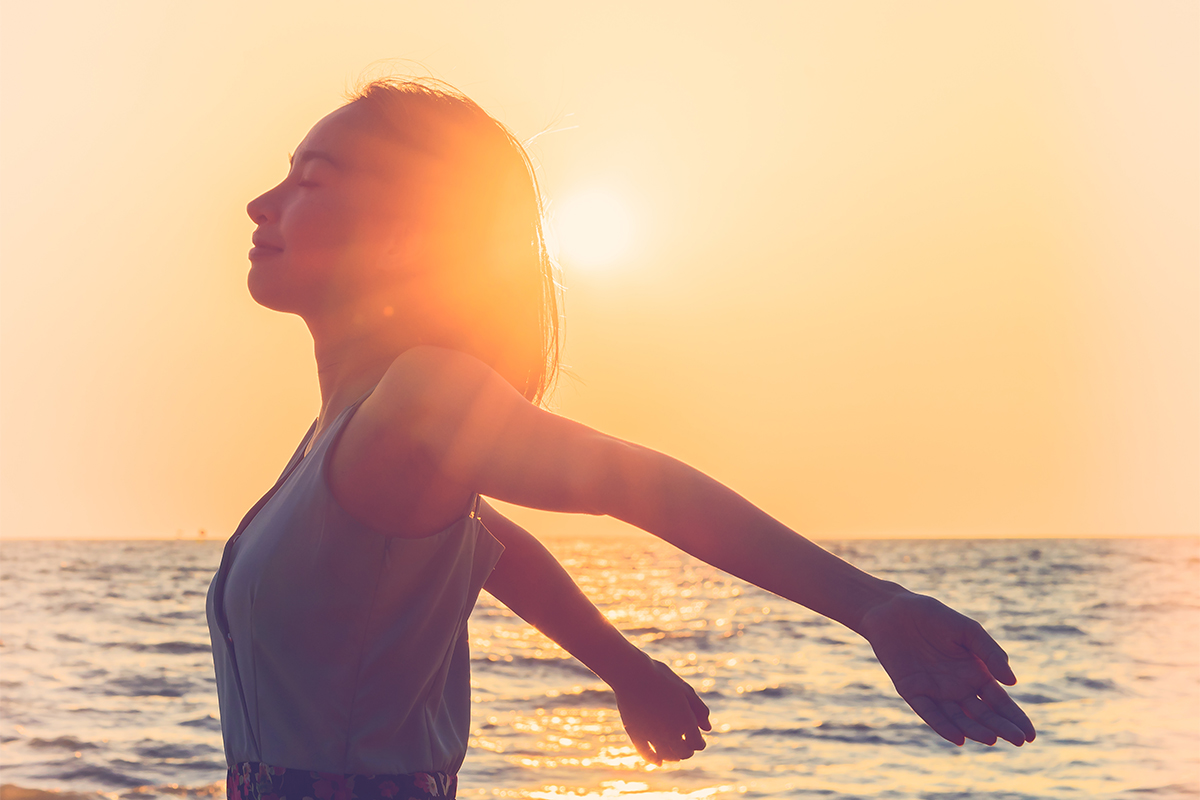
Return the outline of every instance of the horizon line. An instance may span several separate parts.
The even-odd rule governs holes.
[[[950,534],[903,534],[889,535],[867,534],[828,535],[816,534],[803,536],[812,541],[877,541],[900,540],[912,541],[933,540],[961,541],[970,540],[1060,540],[1085,539],[1093,540],[1120,539],[1200,539],[1199,533],[1100,534],[980,534],[972,535]],[[0,542],[80,542],[84,541],[107,542],[147,542],[151,541],[174,542],[225,542],[229,537],[192,535],[129,537],[71,537],[49,536],[44,537],[0,535]],[[605,539],[644,536],[656,538],[653,534],[635,529],[634,530],[606,533],[550,533],[536,538],[555,539]]]

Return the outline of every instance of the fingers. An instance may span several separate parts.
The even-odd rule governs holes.
[[[630,739],[635,749],[642,758],[647,762],[658,766],[662,766],[662,759],[658,755],[651,747],[648,741],[627,731],[629,733]]]
[[[1016,684],[1016,678],[1009,665],[1007,654],[979,623],[974,623],[968,638],[967,645],[970,651],[981,660],[995,679],[1006,685],[1012,685]]]
[[[1032,742],[1036,736],[1036,732],[1032,723],[1023,710],[1012,700],[1004,689],[997,684],[989,682],[980,692],[980,696],[994,712],[1011,722],[1021,731],[1026,742]]]
[[[992,746],[1000,737],[1018,747],[1036,737],[1032,723],[1020,708],[997,683],[989,681],[978,697],[971,696],[961,701],[946,699],[938,701],[924,695],[905,698],[912,709],[936,732],[948,741],[961,746],[967,738]]]
[[[698,729],[693,728],[684,733],[683,739],[683,744],[690,751],[682,758],[688,758],[694,753],[705,749],[706,743],[703,737]]]
[[[969,738],[989,746],[995,744],[997,737],[995,733],[984,725],[968,716],[961,705],[957,702],[952,700],[942,700],[938,705],[945,716]]]
[[[627,733],[637,752],[648,762],[660,767],[664,761],[679,761],[688,759],[696,752],[705,749],[706,743],[699,730],[693,726],[682,734],[663,730],[632,732],[627,727]]]
[[[921,695],[903,698],[920,718],[934,731],[948,741],[961,747],[965,741],[965,737],[961,729],[956,725],[942,712],[937,703],[927,696]]]
[[[1014,723],[995,712],[990,706],[978,697],[971,697],[963,702],[963,708],[969,717],[988,728],[997,735],[1015,746],[1019,747],[1026,741],[1023,733]]]
[[[650,737],[651,744],[662,761],[677,761],[689,759],[696,752],[704,749],[706,745],[698,729],[693,727],[681,735],[677,733],[672,734],[664,733]]]
[[[706,704],[693,691],[688,700],[690,706],[698,727],[705,731],[711,731],[710,711]],[[703,744],[701,747],[695,749],[703,749]]]

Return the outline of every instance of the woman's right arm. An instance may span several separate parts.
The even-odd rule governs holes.
[[[706,746],[700,729],[711,730],[708,709],[692,688],[666,665],[652,659],[628,641],[592,603],[540,541],[486,504],[481,502],[481,522],[506,549],[483,587],[520,617],[546,635],[613,688],[622,722],[637,752],[649,762],[661,765],[663,761],[686,759]]]

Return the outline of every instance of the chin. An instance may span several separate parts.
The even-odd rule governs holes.
[[[299,306],[293,292],[277,278],[279,277],[271,271],[253,264],[247,278],[247,287],[253,300],[261,306],[278,311],[298,314]]]

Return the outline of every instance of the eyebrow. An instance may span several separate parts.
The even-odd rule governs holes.
[[[306,150],[297,157],[294,155],[289,155],[289,165],[294,165],[297,160],[302,164],[314,160],[321,160],[325,161],[335,168],[339,168],[338,162],[325,152],[312,150]]]

